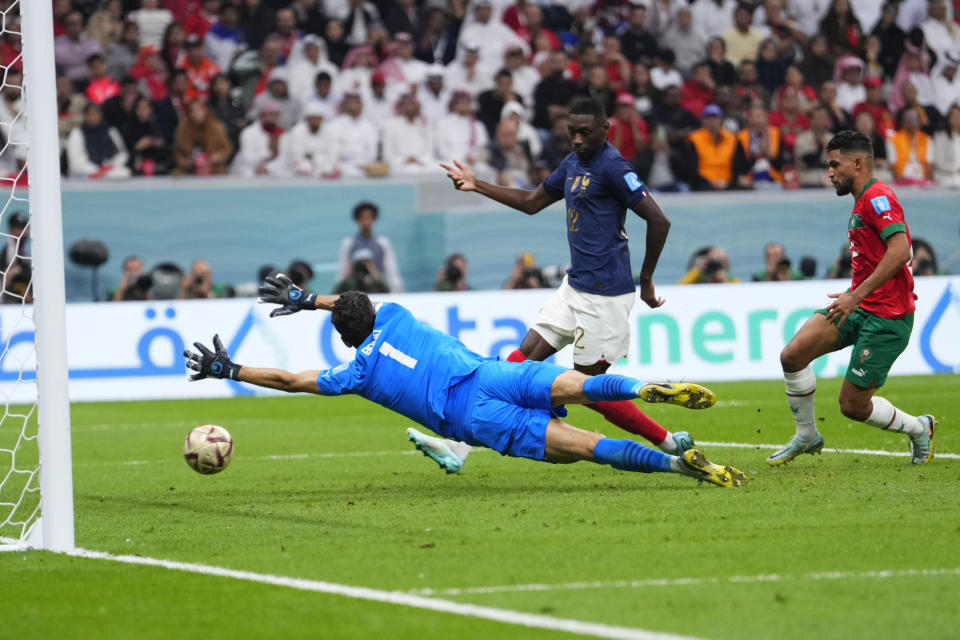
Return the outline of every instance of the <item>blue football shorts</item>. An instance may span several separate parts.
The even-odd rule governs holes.
[[[483,364],[472,374],[451,388],[445,408],[444,435],[477,446],[484,446],[505,455],[540,460],[545,460],[545,432],[550,419],[552,382],[567,368],[547,363],[532,361],[519,363],[492,361]]]

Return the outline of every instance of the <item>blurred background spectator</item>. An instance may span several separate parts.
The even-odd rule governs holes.
[[[465,291],[471,288],[467,281],[467,262],[464,256],[458,252],[447,257],[438,273],[437,280],[433,290],[438,291]]]
[[[960,105],[953,104],[945,116],[941,130],[936,133],[934,140],[934,175],[939,185],[955,189],[960,189]]]
[[[728,253],[723,248],[715,246],[711,247],[704,247],[696,251],[691,257],[688,263],[689,270],[678,283],[682,284],[715,283],[737,282],[740,278],[732,277],[729,272],[730,268]]]
[[[83,123],[72,130],[67,140],[67,159],[70,175],[92,178],[123,178],[132,175],[128,166],[129,157],[122,137],[118,131],[104,122],[102,111],[99,105],[91,103],[85,107]]]
[[[764,256],[765,270],[761,272],[754,274],[752,278],[753,281],[780,281],[801,279],[804,275],[791,268],[791,262],[786,255],[782,244],[775,242],[770,242],[764,248]]]
[[[550,286],[546,281],[541,270],[536,264],[533,256],[530,252],[526,252],[518,256],[516,260],[509,276],[502,288],[505,289],[528,289],[545,288]]]
[[[392,244],[386,236],[374,235],[373,230],[379,215],[379,208],[371,202],[360,202],[353,209],[352,216],[358,227],[357,235],[342,240],[338,257],[338,268],[337,281],[342,282],[351,277],[364,279],[368,284],[374,280],[383,283],[387,290],[401,293],[404,289]],[[363,269],[357,269],[357,263],[368,260],[372,263]],[[362,249],[362,257],[356,257]]]
[[[912,271],[915,276],[939,275],[938,263],[935,253],[929,243],[922,239],[918,238],[912,238],[912,248],[913,252]]]
[[[178,125],[174,139],[175,174],[214,175],[226,173],[227,167],[233,148],[223,124],[213,116],[208,106],[201,101],[195,101],[189,105],[186,118]]]
[[[108,298],[113,301],[146,300],[150,298],[150,289],[152,285],[152,279],[144,273],[143,260],[137,256],[129,256],[122,262],[122,275],[116,288]]]
[[[955,186],[950,150],[954,136],[944,117],[960,100],[960,25],[949,1],[798,0],[665,0],[551,4],[484,0],[436,2],[345,0],[62,0],[55,3],[55,56],[58,66],[57,98],[64,174],[78,178],[135,175],[233,172],[242,175],[309,175],[328,179],[432,172],[437,158],[461,159],[489,178],[496,171],[505,182],[533,184],[558,165],[567,150],[562,119],[575,96],[592,95],[608,109],[611,140],[652,187],[670,190],[717,188],[701,171],[703,132],[712,130],[716,148],[727,131],[739,137],[729,183],[741,187],[823,187],[823,143],[833,132],[854,127],[873,138],[879,176]],[[0,94],[0,118],[11,121],[20,108],[19,39],[16,16],[7,16],[8,28],[0,40],[0,63],[10,67]],[[309,132],[297,154],[324,157],[321,167],[295,169],[279,139],[294,128]],[[23,166],[23,146],[14,144],[0,154],[0,172],[11,173]],[[253,165],[246,153],[264,139],[263,104],[280,110]],[[101,104],[105,132],[84,123],[86,103]],[[708,104],[721,110],[719,128],[702,118]],[[100,156],[117,146],[108,163],[85,163],[91,154]],[[207,169],[202,160],[211,153],[217,157]],[[910,160],[900,169],[904,143]],[[208,117],[213,131],[201,131]]]

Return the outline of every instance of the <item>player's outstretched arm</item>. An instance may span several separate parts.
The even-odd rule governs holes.
[[[632,207],[633,211],[646,221],[647,227],[645,252],[640,274],[641,298],[649,307],[655,308],[664,304],[665,300],[656,296],[653,280],[653,275],[667,238],[671,224],[669,220],[651,194],[648,195]]]
[[[530,215],[535,214],[559,199],[547,194],[542,184],[533,190],[503,187],[481,180],[477,180],[470,168],[458,161],[454,161],[453,166],[440,162],[441,167],[447,171],[447,177],[452,180],[456,189],[463,191],[475,191],[489,198]]]
[[[186,359],[186,367],[196,372],[189,377],[190,381],[197,381],[205,378],[230,379],[249,383],[258,386],[292,393],[303,392],[319,394],[319,389],[317,384],[318,370],[295,373],[279,369],[243,366],[232,362],[218,335],[213,338],[214,351],[199,342],[194,343],[195,351],[186,350],[182,353]]]
[[[310,294],[299,287],[285,274],[277,272],[276,276],[267,276],[259,289],[259,302],[264,303],[282,305],[270,312],[270,317],[288,315],[303,310],[312,310],[316,309],[331,310],[339,296]]]

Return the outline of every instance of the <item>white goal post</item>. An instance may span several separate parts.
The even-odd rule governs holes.
[[[33,410],[11,410],[8,402],[0,428],[1,432],[12,412],[24,423],[9,457],[0,457],[0,484],[17,475],[27,477],[19,492],[20,502],[30,503],[13,519],[9,517],[23,505],[0,503],[0,526],[7,525],[0,545],[9,549],[40,548],[63,552],[75,548],[71,440],[66,349],[65,302],[60,183],[60,160],[52,11],[50,0],[18,0],[3,13],[3,29],[12,31],[18,9],[21,27],[23,74],[22,106],[9,123],[0,122],[5,139],[4,152],[25,142],[15,138],[14,127],[26,117],[26,173],[20,168],[9,182],[10,195],[0,214],[0,225],[6,228],[11,202],[24,200],[15,193],[24,176],[29,181],[29,232],[32,239],[32,257],[22,258],[31,264],[32,280],[22,298],[25,320],[32,320],[35,347],[36,435],[32,434]],[[17,448],[38,447],[38,464],[32,469],[18,469]],[[0,343],[3,355],[10,358],[11,330],[6,326]],[[29,382],[32,377],[23,370],[23,359],[15,358],[21,363],[20,382]],[[19,245],[19,239],[8,233],[1,240]],[[0,265],[6,286],[8,264]],[[29,307],[31,287],[34,295],[33,308]],[[4,86],[7,82],[8,68],[4,68]],[[21,456],[30,462],[34,459],[29,454]]]

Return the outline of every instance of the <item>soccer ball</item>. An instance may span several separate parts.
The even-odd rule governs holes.
[[[215,474],[225,469],[230,463],[234,447],[232,437],[224,428],[216,425],[204,425],[194,428],[188,435],[184,443],[183,454],[188,465],[197,472],[203,474]]]

